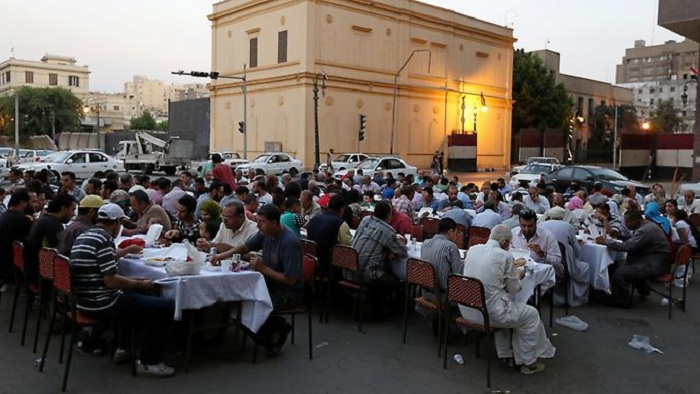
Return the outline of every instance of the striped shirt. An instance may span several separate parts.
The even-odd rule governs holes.
[[[121,293],[120,290],[107,288],[104,283],[103,276],[114,275],[117,269],[114,242],[112,237],[101,227],[97,226],[81,234],[76,240],[72,249],[71,258],[74,291],[78,299],[78,307],[85,310],[105,310],[114,304]]]
[[[447,286],[447,279],[450,273],[461,273],[463,269],[463,261],[461,258],[459,250],[453,241],[443,234],[438,234],[424,242],[421,248],[421,259],[430,263],[435,269],[441,290],[446,290]]]
[[[406,247],[400,242],[396,235],[396,231],[386,222],[373,216],[368,216],[363,219],[358,228],[352,242],[352,247],[358,252],[359,264],[363,272],[365,280],[370,281],[377,279],[384,275],[384,263],[387,252],[391,252],[399,258],[405,258],[407,255]]]

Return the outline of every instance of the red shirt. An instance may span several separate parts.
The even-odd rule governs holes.
[[[406,213],[394,209],[393,212],[392,218],[389,224],[392,228],[394,228],[397,234],[405,234],[409,233],[412,234],[412,229],[413,229],[411,220]]]
[[[230,185],[232,191],[234,191],[237,186],[236,181],[231,168],[229,165],[221,164],[216,164],[213,170],[213,175],[218,181],[222,183],[226,183]]]

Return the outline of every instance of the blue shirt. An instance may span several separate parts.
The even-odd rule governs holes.
[[[263,255],[263,261],[265,265],[284,275],[287,279],[295,279],[295,284],[290,286],[285,285],[279,282],[265,278],[269,293],[272,299],[289,299],[300,300],[303,294],[303,280],[301,262],[301,245],[300,240],[288,227],[282,226],[283,230],[276,239],[274,239],[259,232],[255,235],[250,237],[246,242],[247,248],[252,251],[258,251],[262,249]]]
[[[395,189],[390,187],[386,187],[382,192],[382,195],[383,199],[391,199],[394,197],[395,193]]]

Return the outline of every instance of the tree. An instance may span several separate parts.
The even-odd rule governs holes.
[[[556,83],[554,72],[546,68],[543,61],[535,55],[520,49],[514,52],[513,83],[513,98],[515,102],[512,121],[513,132],[517,132],[522,128],[530,127],[539,129],[550,128],[565,128],[572,115],[573,101],[562,84]]]
[[[169,121],[167,120],[161,121],[163,122],[158,123],[157,128],[158,130],[166,132],[169,130]]]
[[[157,124],[155,119],[148,110],[145,110],[141,116],[137,117],[131,119],[130,124],[130,129],[135,130],[156,130]]]
[[[19,97],[20,127],[20,139],[25,140],[34,135],[51,135],[52,129],[52,122],[57,133],[75,131],[80,129],[81,122],[83,115],[83,102],[69,90],[61,88],[35,88],[26,86],[16,90]],[[6,96],[0,97],[0,132],[5,135],[14,136],[14,120],[15,94]]]
[[[660,133],[673,133],[679,130],[682,124],[682,121],[678,114],[677,110],[675,109],[672,101],[659,99],[655,113],[650,122],[651,130]]]

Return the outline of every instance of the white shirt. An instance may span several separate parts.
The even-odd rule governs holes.
[[[550,205],[548,199],[542,196],[538,196],[538,202],[534,202],[529,195],[525,195],[523,199],[524,204],[531,210],[538,214],[543,214],[550,209]]]
[[[252,222],[251,220],[245,219],[245,221],[238,230],[234,232],[231,230],[225,227],[224,223],[221,223],[219,230],[212,243],[214,244],[223,243],[230,245],[234,248],[244,245],[246,240],[257,233],[258,231],[256,223]]]
[[[266,204],[271,204],[274,202],[270,193],[264,193],[266,194],[262,196],[258,196],[257,200],[259,205],[262,206]]]
[[[527,240],[521,231],[520,226],[512,230],[513,237],[512,242],[512,247],[522,249],[529,250],[528,244],[536,244],[544,251],[545,255],[541,257],[533,251],[530,251],[530,257],[535,261],[539,263],[551,264],[555,269],[557,275],[563,275],[564,269],[561,254],[557,240],[550,232],[542,228],[537,227],[535,233],[531,239]]]
[[[482,212],[477,214],[474,219],[472,223],[472,227],[482,227],[486,228],[491,229],[497,225],[502,223],[503,219],[501,215],[497,213],[490,209],[487,209]]]

